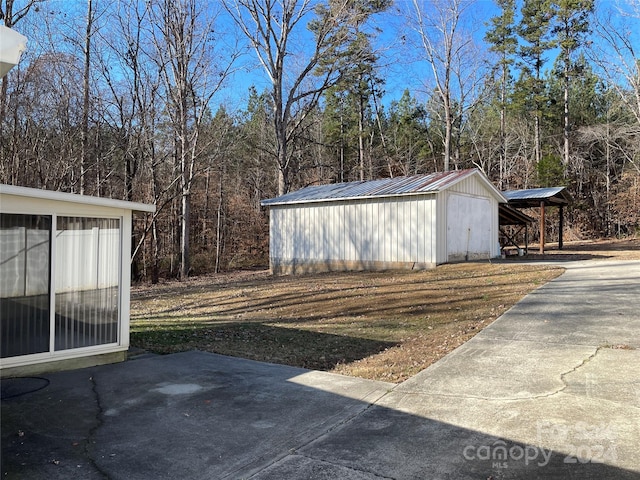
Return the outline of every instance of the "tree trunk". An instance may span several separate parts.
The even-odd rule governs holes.
[[[570,60],[569,55],[569,51],[565,51],[564,79],[564,108],[563,117],[564,123],[563,127],[564,153],[563,157],[565,174],[566,177],[569,164],[570,147],[569,134],[570,125],[569,110],[569,64]]]
[[[186,113],[186,97],[182,96],[183,102],[182,106],[180,131],[180,154],[181,188],[181,204],[180,227],[180,279],[183,280],[188,277],[190,269],[190,210],[191,176],[189,170],[188,162],[189,148],[187,144],[187,139],[188,131]]]
[[[90,53],[92,29],[93,15],[92,0],[87,0],[87,9],[86,30],[84,54],[83,92],[82,126],[81,131],[81,150],[79,188],[80,194],[85,194],[86,182],[85,178],[88,162],[88,131],[89,107]]]
[[[536,106],[535,120],[534,131],[534,144],[535,164],[538,165],[541,160],[541,146],[540,123],[540,117],[539,108],[540,107]]]
[[[365,180],[365,175],[364,173],[365,169],[364,165],[365,161],[364,148],[364,127],[363,122],[364,112],[363,99],[360,95],[359,101],[358,124],[358,145],[359,167],[360,180],[363,181]]]
[[[211,168],[207,166],[206,173],[205,183],[204,198],[204,204],[202,216],[202,246],[208,249],[209,245],[209,236],[207,232],[208,228],[207,228],[210,215],[209,213],[210,205],[209,197],[210,193],[210,176]]]
[[[444,151],[444,160],[443,171],[448,172],[450,169],[451,151],[452,129],[452,119],[450,103],[445,97],[444,100],[445,130],[443,143]]]
[[[181,244],[180,252],[181,256],[180,279],[183,280],[188,277],[190,269],[189,259],[190,253],[190,234],[189,230],[190,222],[190,194],[188,189],[183,189],[181,197],[181,237],[180,246]]]
[[[219,273],[220,269],[221,246],[222,236],[222,216],[223,194],[223,177],[222,172],[219,177],[218,194],[217,220],[216,225],[216,250],[215,269],[215,273]]]
[[[506,109],[507,87],[507,79],[509,71],[506,62],[506,55],[503,58],[503,72],[501,84],[501,98],[500,121],[500,134],[501,146],[499,172],[499,179],[498,186],[501,191],[504,187],[504,185],[507,157],[507,147],[506,124]]]

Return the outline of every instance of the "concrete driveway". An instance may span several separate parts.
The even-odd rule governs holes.
[[[23,379],[2,380],[2,478],[49,479],[382,479],[550,479],[640,479],[640,262],[598,262],[566,263],[567,272],[528,296],[466,344],[406,382],[396,385],[198,352],[141,358],[123,363]]]

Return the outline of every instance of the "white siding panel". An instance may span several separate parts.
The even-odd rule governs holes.
[[[389,233],[391,226],[392,219],[391,218],[391,210],[389,200],[387,199],[381,203],[382,210],[381,221],[379,229],[379,238],[381,242],[381,248],[377,260],[379,261],[383,261],[391,258],[390,247],[390,243],[391,239]]]
[[[357,205],[351,204],[345,204],[343,210],[342,229],[345,233],[345,255],[347,260],[354,261],[359,260],[359,241],[358,239],[362,229],[360,225],[354,223],[354,219],[358,217],[354,214],[357,208]]]
[[[326,217],[330,213],[325,205],[321,205],[317,207],[308,207],[310,208],[314,208],[318,214],[317,222],[315,225],[316,234],[313,241],[317,244],[315,249],[319,258],[331,258],[333,246],[331,242],[331,237],[332,233],[330,230],[331,224],[330,219]]]
[[[317,248],[319,244],[317,241],[318,231],[315,227],[318,210],[311,208],[307,208],[307,215],[305,228],[306,242],[306,246],[305,251],[307,256],[311,257],[315,257]]]
[[[353,213],[359,217],[359,228],[357,234],[357,246],[358,252],[357,257],[357,261],[363,261],[367,258],[372,258],[372,251],[375,232],[376,224],[372,222],[374,204],[368,200],[356,206]]]
[[[278,262],[321,261],[435,263],[434,252],[433,222],[435,218],[435,195],[419,197],[375,199],[292,206],[271,207],[270,244],[270,256]]]
[[[297,213],[295,209],[291,209],[290,214],[295,234],[292,238],[291,246],[293,253],[293,258],[297,259],[309,257],[311,254],[312,244],[315,240],[310,237],[312,231],[310,228],[310,209],[306,206],[298,210]]]
[[[295,258],[294,244],[297,237],[295,217],[294,218],[295,212],[292,208],[287,208],[285,211],[286,219],[285,221],[286,229],[284,233],[285,245],[285,254],[287,258]]]
[[[425,226],[429,230],[424,232],[425,238],[425,244],[427,247],[425,254],[425,261],[428,262],[436,263],[437,245],[437,234],[438,234],[436,225],[437,219],[437,197],[434,196],[429,202],[427,212],[427,218],[424,220]]]
[[[306,211],[307,213],[308,209],[303,207],[293,216],[295,236],[292,246],[294,251],[293,257],[297,259],[305,258],[304,245],[304,234]]]
[[[466,178],[449,188],[448,191],[458,193],[469,194],[467,195],[487,197],[491,195],[491,194],[486,188],[478,179],[475,175],[470,177]]]
[[[401,203],[399,210],[399,222],[402,234],[398,236],[399,257],[409,259],[406,261],[415,261],[415,255],[412,254],[411,249],[412,232],[411,217],[411,207],[413,203],[409,198]]]
[[[280,208],[273,211],[274,216],[272,220],[272,226],[274,239],[273,246],[273,258],[283,258],[285,254],[285,237],[283,233],[285,232],[287,227],[286,220],[286,209]]]
[[[339,208],[333,204],[328,205],[323,205],[321,210],[321,223],[323,226],[325,233],[322,249],[323,255],[322,259],[326,258],[331,259],[339,255],[341,238],[337,235],[336,223],[339,217]]]
[[[417,213],[420,223],[420,227],[418,231],[419,257],[419,262],[431,263],[435,263],[435,237],[436,233],[435,226],[436,216],[435,212],[437,203],[434,195],[417,204]]]
[[[399,238],[404,236],[405,232],[402,229],[401,215],[399,205],[402,202],[394,201],[389,203],[391,218],[390,224],[391,228],[387,233],[390,241],[390,257],[391,261],[397,261],[403,258],[400,251],[399,242]]]
[[[345,238],[347,233],[341,228],[342,218],[345,206],[342,204],[337,204],[328,207],[329,213],[329,218],[328,220],[331,225],[331,237],[333,245],[333,251],[331,259],[339,259],[345,257],[346,245]]]
[[[283,222],[282,215],[283,209],[279,208],[270,210],[270,229],[269,227],[270,243],[269,253],[271,259],[283,257],[281,254],[282,242],[281,234]]]
[[[341,247],[340,254],[342,259],[349,260],[353,257],[355,249],[353,234],[353,228],[350,224],[349,217],[351,216],[352,204],[344,202],[340,206],[340,221],[338,225],[338,232],[340,232],[341,239]]]
[[[447,202],[450,195],[448,191],[437,193],[437,199],[435,207],[435,223],[434,221],[436,238],[435,243],[435,249],[436,263],[441,264],[447,262],[447,211]]]
[[[395,261],[395,240],[397,237],[397,216],[396,214],[397,202],[388,199],[386,203],[387,211],[387,221],[385,224],[385,237],[386,247],[385,252],[386,254],[384,260],[390,261]]]
[[[415,238],[416,257],[417,261],[422,262],[426,258],[427,246],[427,238],[425,234],[426,229],[425,222],[427,219],[427,212],[428,201],[416,201],[415,209],[416,221],[416,240]]]
[[[385,231],[385,225],[387,221],[387,207],[384,200],[377,204],[378,208],[378,226],[377,247],[374,251],[376,261],[383,261],[385,257],[386,244]]]
[[[288,208],[283,208],[278,210],[279,218],[278,217],[276,228],[279,233],[280,241],[279,245],[277,249],[276,258],[290,258],[292,252],[287,252],[288,242],[288,237],[292,234],[289,223],[288,214]]]
[[[298,244],[296,244],[296,258],[306,258],[310,256],[310,246],[312,239],[309,238],[310,231],[309,227],[310,223],[310,208],[304,208],[302,216],[298,220]]]

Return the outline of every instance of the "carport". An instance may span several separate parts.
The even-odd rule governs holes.
[[[499,204],[499,225],[500,233],[504,239],[504,245],[500,245],[502,249],[510,244],[520,250],[520,245],[516,239],[524,231],[524,253],[528,253],[529,234],[528,229],[529,224],[533,223],[534,219],[516,209],[511,207],[506,204]],[[509,232],[508,227],[514,227]]]
[[[545,207],[550,206],[559,207],[559,238],[558,243],[559,249],[563,249],[564,207],[569,205],[572,201],[572,198],[565,187],[550,187],[546,188],[539,188],[519,190],[503,191],[503,195],[507,198],[509,206],[519,209],[540,207],[540,254],[544,254],[545,240]]]

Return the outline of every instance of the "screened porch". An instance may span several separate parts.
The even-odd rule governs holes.
[[[3,369],[27,364],[49,362],[104,353],[123,352],[128,348],[131,216],[133,210],[153,211],[153,206],[121,201],[6,186],[0,186],[0,357]]]

